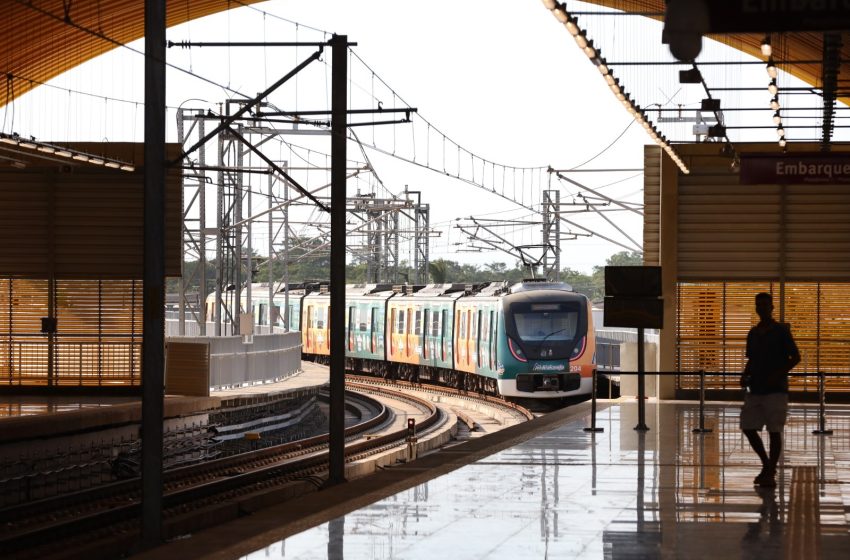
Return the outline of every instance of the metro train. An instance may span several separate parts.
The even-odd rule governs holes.
[[[504,281],[473,286],[466,284],[434,284],[422,286],[399,286],[372,284],[346,286],[345,338],[346,368],[395,379],[438,381],[458,388],[516,398],[550,399],[589,394],[592,388],[592,371],[595,367],[596,347],[590,303],[585,296],[574,292],[568,284],[528,280],[510,286]],[[284,310],[284,294],[279,290],[274,297],[274,307],[269,306],[267,286],[254,285],[251,310],[258,324],[283,326],[283,314],[289,320],[290,330],[301,330],[304,358],[327,363],[330,353],[329,324],[330,296],[327,285],[289,290],[288,308]],[[214,295],[207,299],[206,315],[211,318],[215,304]],[[247,307],[242,296],[242,312]]]

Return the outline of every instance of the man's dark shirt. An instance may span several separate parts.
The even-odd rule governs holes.
[[[746,351],[748,361],[745,374],[749,376],[749,385],[751,394],[766,394],[788,392],[788,380],[787,371],[792,362],[790,357],[798,355],[798,350],[788,327],[775,321],[754,326],[748,333]]]

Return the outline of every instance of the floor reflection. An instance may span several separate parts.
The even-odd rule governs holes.
[[[664,403],[647,405],[648,433],[633,430],[638,413],[633,403],[625,402],[600,411],[598,421],[606,432],[594,434],[583,431],[588,419],[571,422],[539,437],[246,556],[250,560],[265,558],[389,559],[520,558],[795,558],[790,550],[807,550],[825,557],[848,550],[848,528],[840,482],[847,482],[850,458],[850,412],[840,409],[830,412],[831,437],[811,435],[818,416],[806,407],[792,407],[785,435],[785,452],[775,489],[760,490],[751,483],[761,464],[738,430],[739,406],[707,406],[705,424],[712,433],[692,434],[699,421],[697,405]]]

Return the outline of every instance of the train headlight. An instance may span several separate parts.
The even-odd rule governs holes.
[[[513,357],[517,360],[521,362],[526,362],[528,361],[519,345],[514,342],[512,338],[508,337],[508,343],[509,349]]]

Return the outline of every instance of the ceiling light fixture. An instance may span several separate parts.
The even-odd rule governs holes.
[[[761,51],[763,55],[768,57],[772,55],[771,38],[769,34],[763,38],[761,45]]]
[[[646,116],[641,108],[633,102],[614,76],[610,68],[600,52],[587,37],[586,32],[579,27],[577,18],[569,14],[565,5],[554,0],[542,0],[544,6],[551,11],[556,19],[564,25],[579,47],[597,68],[614,95],[634,118],[638,122],[645,128],[651,139],[659,145],[677,165],[683,174],[691,173],[689,169],[666,138],[660,133]]]
[[[767,74],[768,72],[769,77],[775,79],[777,76],[777,68],[773,61],[772,56],[768,61],[766,68]]]
[[[588,46],[588,42],[585,35],[584,36],[584,32],[580,32],[579,34],[575,35],[575,40],[578,45],[581,49],[583,49]]]
[[[773,116],[773,122],[778,125],[781,124],[782,120],[781,119],[780,112],[778,111],[776,111]]]
[[[772,96],[776,96],[778,93],[778,86],[776,82],[776,78],[772,79],[768,86],[768,90],[769,92]]]
[[[36,140],[33,136],[27,139],[14,132],[10,134],[6,133],[0,132],[0,143],[3,143],[20,147],[30,149],[44,153],[66,158],[70,158],[78,161],[91,163],[97,165],[103,165],[115,169],[121,169],[125,171],[134,171],[135,167],[131,164],[118,160],[101,156],[89,154],[72,148],[68,148]]]

